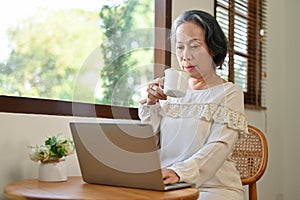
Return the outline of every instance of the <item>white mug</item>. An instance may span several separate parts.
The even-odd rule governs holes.
[[[164,92],[167,96],[174,97],[181,97],[185,96],[188,86],[189,73],[188,72],[178,68],[169,68],[164,71],[165,72],[164,87]]]

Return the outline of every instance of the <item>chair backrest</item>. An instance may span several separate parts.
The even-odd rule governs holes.
[[[239,138],[235,145],[232,157],[236,162],[236,166],[240,174],[243,185],[248,185],[249,195],[249,200],[257,200],[257,195],[256,182],[261,178],[265,171],[267,165],[268,159],[268,148],[267,141],[262,131],[253,126],[248,125],[249,134],[245,134],[243,137]]]

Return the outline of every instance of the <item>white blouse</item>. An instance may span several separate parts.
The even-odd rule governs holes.
[[[179,98],[174,98],[168,97],[167,101],[161,101],[154,105],[140,105],[139,110],[139,116],[142,122],[148,123],[152,124],[154,131],[160,134],[160,147],[161,167],[173,169],[180,176],[180,181],[193,182],[200,188],[220,188],[234,190],[243,191],[240,176],[231,157],[234,144],[241,134],[247,133],[247,122],[244,113],[243,93],[241,88],[233,83],[228,82],[205,90],[188,90],[186,96]]]

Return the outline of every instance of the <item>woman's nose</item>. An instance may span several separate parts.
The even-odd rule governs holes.
[[[183,60],[186,61],[192,60],[191,59],[191,55],[192,57],[190,50],[187,48],[185,48],[182,55],[183,56]]]

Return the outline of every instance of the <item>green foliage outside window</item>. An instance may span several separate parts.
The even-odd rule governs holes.
[[[117,38],[118,33],[123,37],[131,32],[136,34],[138,29],[154,27],[154,1],[149,0],[140,2],[136,0],[129,0],[118,6],[106,5],[97,12],[78,9],[62,10],[54,10],[41,9],[33,16],[22,19],[16,26],[11,26],[7,33],[11,50],[9,57],[5,60],[0,60],[0,95],[31,97],[62,100],[125,106],[136,106],[140,95],[136,86],[140,86],[152,77],[153,49],[153,44],[147,48],[129,48],[122,49],[125,44],[123,38]],[[80,83],[89,81],[89,77],[82,74],[84,64],[96,61],[101,67],[92,70],[93,76],[97,77],[101,89],[98,90],[95,82],[86,85]],[[153,40],[152,35],[147,31],[139,37],[147,41]],[[95,48],[98,53],[93,58],[89,59]],[[131,39],[127,46],[134,45]]]
[[[149,41],[153,41],[153,29],[148,28],[153,26],[153,1],[144,1],[144,3],[139,3],[139,0],[129,0],[125,4],[113,7],[106,5],[104,6],[99,14],[101,21],[101,30],[103,30],[104,39],[101,48],[103,55],[104,66],[101,72],[102,88],[104,88],[101,103],[112,105],[131,106],[135,106],[134,96],[141,88],[134,88],[142,85],[140,77],[148,74],[148,78],[151,78],[152,74],[152,66],[148,67],[148,71],[144,70],[142,65],[153,63],[153,50],[148,48],[153,46],[153,43],[147,45],[142,48],[135,48],[134,45],[139,46],[146,40]],[[149,29],[142,30],[140,25],[142,24]],[[151,12],[150,16],[146,14]],[[142,42],[138,41],[142,39]]]
[[[43,9],[38,12],[35,16],[23,19],[17,26],[11,27],[8,31],[9,42],[11,46],[12,50],[7,61],[1,63],[1,72],[0,76],[1,94],[18,96],[35,97],[65,100],[72,100],[73,83],[78,69],[84,60],[95,46],[95,41],[99,41],[101,37],[100,32],[96,32],[94,26],[98,23],[99,19],[95,18],[95,13],[79,10],[63,11],[65,10],[55,11],[51,11]]]

